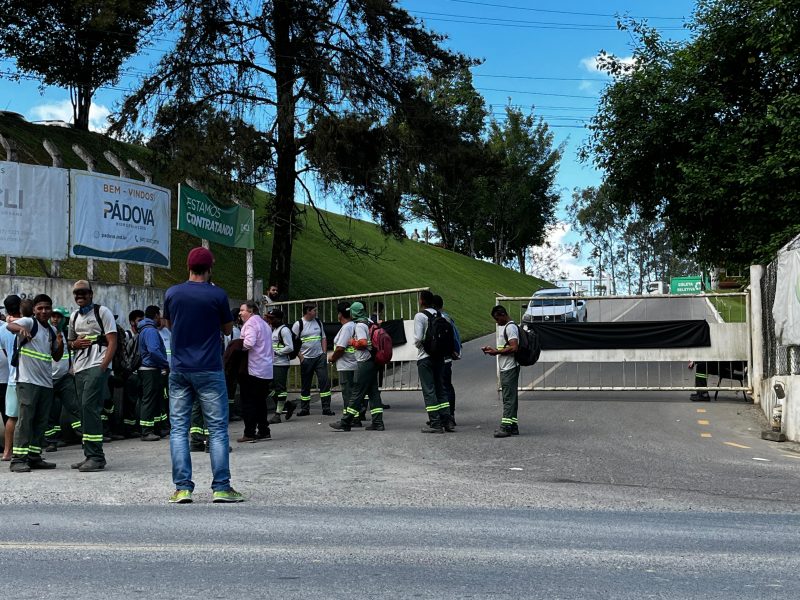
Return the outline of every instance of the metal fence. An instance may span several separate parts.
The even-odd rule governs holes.
[[[416,349],[413,344],[413,319],[418,309],[419,292],[430,288],[411,289],[359,294],[346,296],[316,298],[279,302],[278,305],[284,313],[285,323],[290,326],[302,317],[304,303],[316,303],[318,318],[325,324],[338,323],[337,306],[339,302],[346,301],[363,303],[369,315],[377,315],[379,321],[404,320],[407,343],[394,349],[392,362],[386,366],[380,376],[380,387],[382,391],[413,391],[421,389],[418,378],[416,366]],[[299,364],[295,359],[290,370],[288,386],[290,392],[300,392]],[[331,365],[329,371],[333,391],[339,390],[337,373],[335,367]],[[329,342],[328,350],[333,350]]]
[[[779,345],[775,333],[775,323],[772,311],[775,303],[778,277],[778,262],[777,258],[764,269],[761,281],[763,344],[763,359],[764,377],[768,378],[776,376],[800,374],[800,347]],[[786,251],[793,250],[800,248],[800,235],[782,250]]]
[[[707,320],[711,334],[711,346],[689,348],[595,349],[544,350],[537,365],[521,369],[519,389],[543,391],[656,391],[699,390],[745,392],[751,390],[747,375],[750,362],[749,293],[730,294],[593,296],[563,296],[558,299],[572,304],[570,319],[598,323],[641,321]],[[528,297],[496,297],[496,303],[504,305],[515,322],[520,323],[530,319],[557,323],[565,320],[556,316],[545,319],[546,311],[530,310],[532,298]],[[707,362],[711,375],[706,386],[695,386],[694,371],[686,367],[691,362]]]

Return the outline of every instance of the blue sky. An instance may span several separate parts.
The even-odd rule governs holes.
[[[688,34],[681,27],[694,10],[694,1],[674,0],[668,2],[611,0],[601,3],[584,0],[401,0],[402,5],[432,29],[449,36],[448,46],[485,61],[473,70],[475,86],[500,118],[507,103],[542,116],[553,128],[558,143],[567,142],[558,178],[564,205],[574,188],[599,184],[602,175],[588,165],[580,164],[575,153],[586,138],[585,126],[596,108],[598,95],[607,81],[594,67],[594,58],[601,49],[625,58],[631,54],[631,41],[627,33],[616,30],[614,14],[644,17],[667,37],[684,40]],[[68,91],[55,88],[40,90],[36,81],[24,80],[17,83],[0,78],[0,109],[18,112],[30,120],[56,119],[71,120]],[[97,129],[103,129],[105,118],[141,74],[169,48],[168,41],[156,41],[153,49],[125,64],[120,82],[97,92],[92,113],[92,126]],[[552,242],[576,241],[575,235],[561,229],[552,233]],[[564,268],[577,276],[585,260],[565,262]],[[14,71],[13,62],[0,60],[0,72]],[[325,203],[329,209],[337,209],[333,203]]]

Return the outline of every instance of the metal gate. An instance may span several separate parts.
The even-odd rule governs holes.
[[[338,303],[344,301],[362,301],[369,315],[378,314],[380,321],[403,320],[407,343],[394,348],[392,362],[385,368],[380,377],[380,387],[382,391],[415,391],[421,389],[418,378],[416,366],[417,350],[413,343],[413,319],[418,309],[419,293],[430,288],[416,288],[373,293],[357,294],[347,296],[317,298],[279,302],[278,304],[284,313],[285,323],[290,326],[303,316],[302,307],[305,302],[314,302],[318,308],[318,318],[325,324],[338,324],[337,307]],[[295,359],[291,363],[288,385],[289,392],[300,392],[299,360]],[[329,365],[330,380],[334,391],[339,391],[337,373],[334,366]],[[329,343],[329,351],[334,350]]]
[[[521,368],[519,389],[542,391],[663,391],[692,390],[751,392],[751,385],[747,377],[752,355],[749,315],[749,293],[709,294],[690,295],[562,296],[559,301],[569,302],[568,318],[591,322],[705,320],[709,323],[711,347],[627,349],[616,348],[596,349],[544,350],[537,365]],[[504,305],[515,322],[548,319],[547,311],[537,310],[531,297],[501,297],[496,297],[496,303]],[[690,362],[705,362],[710,372],[706,386],[695,386],[694,372],[687,367]],[[550,322],[563,322],[565,310],[561,316],[549,316]]]

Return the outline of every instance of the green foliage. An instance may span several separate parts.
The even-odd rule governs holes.
[[[605,57],[605,69],[618,78],[604,93],[592,127],[593,137],[583,153],[605,171],[605,187],[611,202],[623,211],[636,208],[645,219],[662,219],[679,254],[689,255],[702,264],[735,266],[769,259],[779,247],[800,232],[800,168],[797,161],[800,156],[800,104],[797,87],[800,4],[773,0],[702,0],[690,25],[694,35],[688,43],[665,44],[655,31],[635,22],[624,25],[636,36],[635,65],[629,69],[613,57]]]
[[[294,299],[354,294],[429,286],[444,297],[448,310],[458,322],[460,330],[468,339],[493,331],[493,323],[489,315],[496,293],[508,295],[526,295],[546,285],[544,281],[431,245],[386,237],[379,226],[332,213],[325,213],[326,222],[339,236],[360,241],[382,252],[382,260],[362,259],[344,255],[332,245],[326,232],[312,214],[307,212],[307,223],[297,239],[292,261],[293,283],[290,297]],[[42,148],[42,139],[51,139],[62,151],[65,166],[82,169],[86,166],[70,149],[74,143],[80,144],[98,158],[98,171],[116,175],[116,170],[102,158],[102,151],[110,150],[123,159],[133,158],[151,168],[150,152],[142,147],[118,142],[99,134],[31,124],[15,118],[0,116],[0,133],[18,143],[21,162],[49,165],[49,158]],[[216,258],[214,278],[235,299],[245,295],[245,250],[211,245]],[[155,286],[164,288],[186,279],[186,260],[189,250],[199,244],[199,240],[183,232],[172,230],[171,269],[154,268]],[[255,274],[268,285],[272,243],[272,232],[262,232],[256,236],[254,255]],[[47,261],[20,258],[17,271],[22,275],[47,276]],[[84,278],[86,273],[86,260],[70,259],[62,262],[62,276],[69,279]],[[117,262],[95,261],[98,281],[118,282]],[[255,190],[256,217],[262,217],[269,198],[264,192]],[[129,265],[130,281],[138,283],[143,280],[142,266]],[[160,185],[166,184],[157,171],[153,180]],[[176,212],[175,193],[173,187],[173,220]],[[5,267],[5,262],[0,260],[0,273]]]
[[[94,92],[99,86],[117,81],[120,68],[124,60],[139,50],[142,31],[153,23],[156,0],[54,0],[38,1],[0,0],[0,55],[15,60],[19,73],[35,75],[43,84],[69,88],[74,110],[74,124],[77,129],[87,130],[89,121],[89,109]]]

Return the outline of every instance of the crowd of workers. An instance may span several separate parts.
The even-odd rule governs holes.
[[[12,473],[57,467],[43,456],[71,442],[82,444],[84,459],[70,466],[81,473],[105,470],[104,443],[135,436],[148,443],[169,437],[174,492],[168,501],[175,503],[191,503],[193,487],[190,451],[209,451],[213,476],[212,487],[214,502],[238,502],[244,499],[230,484],[228,428],[231,420],[243,420],[244,429],[238,443],[252,443],[271,438],[270,425],[311,414],[311,387],[315,377],[323,416],[335,416],[327,364],[334,365],[342,395],[342,412],[329,426],[340,433],[359,426],[369,431],[386,430],[380,386],[386,367],[376,352],[375,330],[381,327],[380,305],[369,314],[363,302],[340,302],[337,307],[338,329],[330,346],[315,303],[304,303],[302,318],[288,325],[274,285],[262,305],[250,300],[232,312],[226,292],[211,282],[214,257],[206,248],[193,248],[187,259],[188,280],[167,290],[162,307],[150,306],[129,312],[127,331],[108,307],[95,303],[91,283],[77,280],[72,289],[77,311],[56,307],[45,293],[26,300],[12,294],[4,299],[5,314],[0,325],[0,398],[4,423],[2,460],[9,462]],[[419,295],[419,312],[414,316],[413,341],[427,420],[423,433],[436,434],[455,431],[455,390],[452,383],[452,365],[461,355],[461,339],[453,319],[443,309],[443,298],[425,290]],[[497,346],[482,349],[489,355],[500,355],[504,413],[496,438],[517,435],[516,392],[519,369],[514,360],[517,331],[503,307],[495,307],[491,314],[502,327]],[[300,364],[300,397],[295,401],[288,398],[287,385],[290,363],[296,357]],[[115,390],[121,392],[122,419],[113,419]]]

